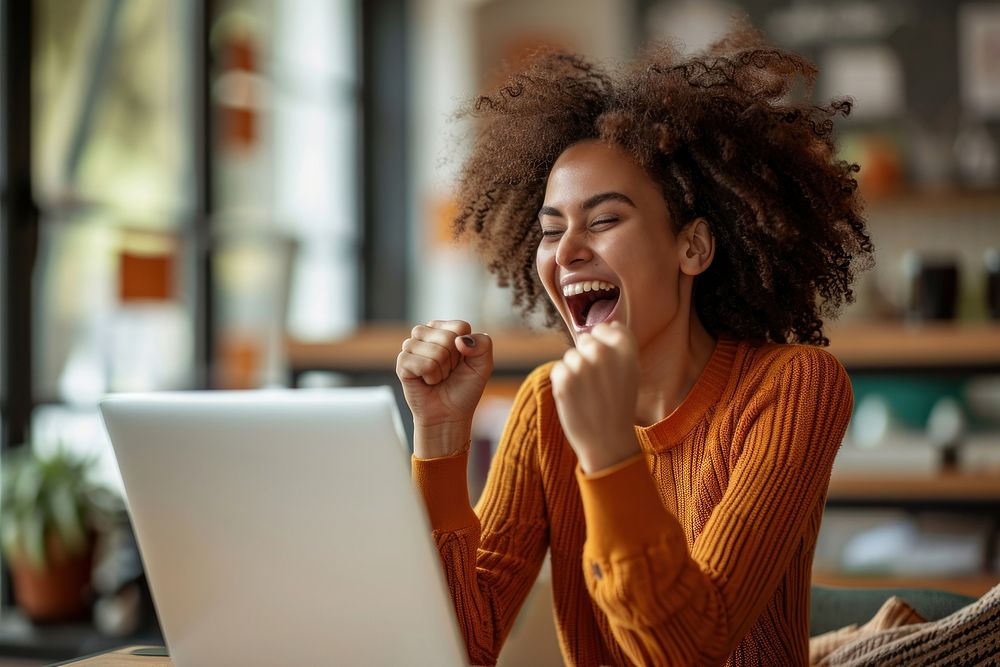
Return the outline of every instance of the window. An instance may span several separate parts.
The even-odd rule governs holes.
[[[358,5],[352,0],[298,0],[278,2],[231,2],[220,15],[213,31],[213,99],[218,111],[215,168],[217,313],[218,385],[228,387],[251,387],[286,383],[284,342],[286,334],[304,340],[328,339],[352,329],[358,320],[360,223],[359,194],[359,84],[357,54]]]

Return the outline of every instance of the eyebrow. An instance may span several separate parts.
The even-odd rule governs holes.
[[[634,208],[636,207],[634,203],[629,197],[622,193],[616,192],[606,192],[595,194],[584,201],[581,208],[586,211],[591,209],[606,201],[620,201]],[[540,218],[544,216],[564,217],[563,213],[559,210],[551,206],[541,206],[538,216]]]

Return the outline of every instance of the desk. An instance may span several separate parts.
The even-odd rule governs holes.
[[[100,634],[90,622],[82,621],[36,625],[29,620],[18,607],[5,606],[0,609],[0,665],[6,664],[6,659],[23,660],[25,664],[53,664],[71,660],[78,660],[82,656],[94,655],[119,648],[124,645],[147,646],[162,646],[164,641],[159,628],[144,621],[142,628],[132,635],[116,638]]]
[[[170,658],[160,655],[135,655],[140,651],[148,651],[152,652],[156,649],[162,650],[162,647],[139,646],[128,646],[122,648],[67,662],[61,664],[86,667],[130,667],[142,665],[152,667],[168,667],[172,665]]]

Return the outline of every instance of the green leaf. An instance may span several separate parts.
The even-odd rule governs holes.
[[[44,473],[42,469],[38,467],[30,465],[23,465],[14,481],[13,496],[13,502],[15,506],[20,508],[29,507],[36,505],[43,486],[44,477]]]
[[[43,457],[26,445],[13,452],[5,452],[0,471],[3,477],[0,492],[0,545],[8,555],[21,554],[35,567],[46,567],[46,539],[50,530],[70,552],[79,553],[86,548],[88,529],[99,525],[104,512],[109,514],[123,507],[121,498],[104,490],[105,498],[89,476],[98,459],[96,455],[82,456],[61,446],[51,455]]]
[[[24,549],[24,554],[29,564],[39,569],[44,569],[46,565],[45,530],[45,519],[43,511],[35,511],[24,518],[22,525],[24,533],[22,537],[22,545]]]
[[[54,488],[48,498],[53,527],[60,540],[70,553],[77,554],[82,552],[86,545],[86,538],[85,529],[80,516],[80,510],[74,490],[71,486],[63,485]]]
[[[7,557],[11,557],[19,551],[19,544],[21,532],[21,522],[11,515],[4,520],[0,526],[0,540],[3,550]]]

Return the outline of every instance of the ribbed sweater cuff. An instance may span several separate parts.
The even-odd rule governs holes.
[[[478,519],[471,507],[468,494],[467,471],[468,451],[453,456],[429,459],[412,458],[412,478],[423,499],[427,509],[432,529],[443,532],[453,532],[473,526],[478,523]]]
[[[644,455],[640,454],[608,469],[587,476],[578,465],[577,473],[587,528],[587,538],[590,548],[605,557],[632,555],[636,550],[662,541],[665,527],[677,522],[663,506],[648,470]]]

